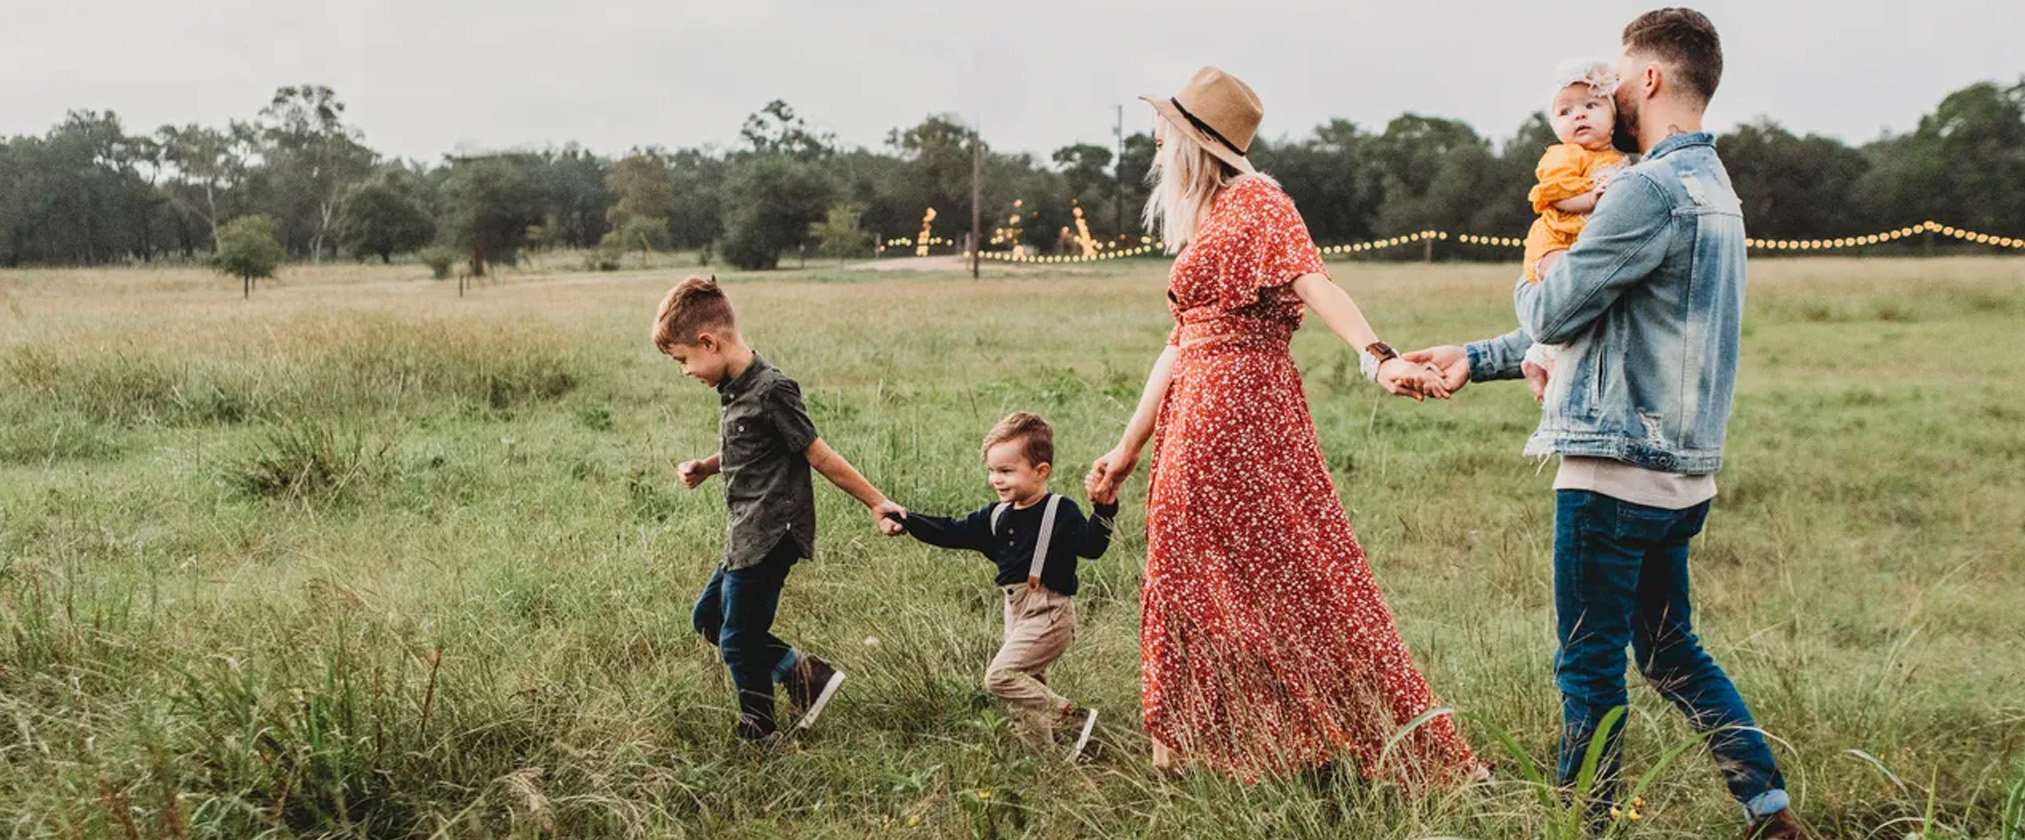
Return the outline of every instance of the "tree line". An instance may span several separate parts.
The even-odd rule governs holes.
[[[253,117],[221,126],[171,125],[134,135],[113,112],[75,111],[43,135],[0,139],[0,265],[80,265],[212,258],[230,234],[257,239],[267,260],[380,259],[419,254],[442,274],[457,260],[478,275],[531,249],[577,249],[608,268],[630,250],[689,250],[745,269],[772,268],[785,255],[871,256],[875,237],[915,239],[928,207],[940,211],[930,236],[955,241],[968,230],[974,137],[954,115],[934,115],[890,132],[878,148],[844,146],[777,100],[748,117],[733,148],[639,147],[620,157],[604,156],[575,145],[419,162],[378,153],[328,86],[284,86]],[[1980,81],[1949,94],[1911,130],[1853,146],[1831,137],[1796,134],[1765,117],[1718,137],[1754,237],[1802,239],[1868,234],[1930,219],[1994,233],[2025,235],[2025,80],[2013,85]],[[1534,114],[1507,137],[1486,136],[1462,121],[1408,113],[1377,130],[1335,119],[1300,135],[1258,141],[1251,156],[1295,197],[1318,243],[1361,241],[1425,229],[1520,236],[1533,219],[1525,199],[1540,152],[1555,140],[1543,114]],[[1078,248],[1075,238],[1137,241],[1153,139],[1141,132],[1113,147],[1076,143],[1043,156],[981,146],[984,214],[992,245],[1053,254]],[[1506,259],[1510,254],[1456,248],[1444,257]]]

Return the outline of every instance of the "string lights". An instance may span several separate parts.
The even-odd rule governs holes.
[[[1392,247],[1430,240],[1445,240],[1449,238],[1449,234],[1445,232],[1425,230],[1399,236],[1359,243],[1335,245],[1319,248],[1323,254],[1344,253],[1355,253]]]
[[[1052,264],[1061,263],[1082,263],[1111,260],[1142,255],[1155,252],[1164,247],[1162,242],[1151,242],[1130,248],[1120,248],[1101,253],[1087,254],[1037,255],[1014,251],[987,251],[980,254],[981,259],[1013,263]]]
[[[1524,248],[1524,242],[1523,238],[1507,237],[1493,237],[1468,234],[1458,236],[1458,241],[1467,244],[1517,248]]]
[[[1751,249],[1789,251],[1833,250],[1881,245],[1925,234],[1937,234],[1970,243],[2025,251],[2025,237],[2008,237],[1945,225],[1930,220],[1899,229],[1860,236],[1803,240],[1747,238],[1744,243]],[[1519,249],[1524,247],[1524,238],[1470,234],[1453,235],[1444,231],[1425,230],[1381,239],[1319,247],[1322,254],[1356,254],[1403,246],[1432,240],[1444,241],[1452,238],[1460,244],[1483,247]],[[1033,255],[1019,251],[986,251],[980,256],[984,259],[1018,263],[1079,263],[1139,256],[1163,250],[1164,244],[1142,236],[1137,247],[1112,246],[1107,251],[1103,243],[1091,243],[1085,237],[1076,237],[1085,253],[1058,255]],[[1077,218],[1080,229],[1087,233],[1078,207]],[[906,244],[904,240],[895,240],[893,244]]]
[[[1826,250],[1877,245],[1922,234],[1935,233],[1968,242],[2015,249],[2025,249],[2025,238],[2004,237],[1941,224],[1931,220],[1907,227],[1863,236],[1828,239],[1795,240],[1785,239],[1746,239],[1747,247],[1771,250]]]

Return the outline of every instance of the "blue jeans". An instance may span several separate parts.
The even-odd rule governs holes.
[[[1562,490],[1557,492],[1554,580],[1559,644],[1555,667],[1565,722],[1558,769],[1560,784],[1573,787],[1595,732],[1608,712],[1627,705],[1624,649],[1631,645],[1639,671],[1660,694],[1682,711],[1698,732],[1711,733],[1707,741],[1732,796],[1744,804],[1748,819],[1755,820],[1787,807],[1784,780],[1765,741],[1730,679],[1702,648],[1692,626],[1687,547],[1702,529],[1710,503],[1676,511],[1639,505],[1588,491]],[[1609,734],[1594,790],[1598,807],[1606,809],[1614,796],[1619,773],[1622,721]]]
[[[792,541],[784,540],[757,565],[736,570],[716,569],[691,612],[694,629],[704,640],[718,647],[737,692],[740,713],[739,734],[749,738],[761,737],[776,730],[773,683],[784,677],[800,660],[800,652],[770,632],[786,578],[798,554]]]

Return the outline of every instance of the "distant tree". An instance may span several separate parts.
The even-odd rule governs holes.
[[[607,212],[607,220],[613,231],[607,237],[615,237],[618,251],[637,249],[644,251],[667,247],[670,234],[667,214],[675,202],[666,164],[658,153],[637,151],[613,164],[606,178],[606,187],[617,196],[617,201]]]
[[[873,235],[859,226],[863,210],[856,205],[838,204],[829,208],[824,221],[812,224],[809,235],[817,244],[818,253],[824,256],[843,259],[871,256],[873,249]]]
[[[985,219],[989,227],[996,227],[995,220],[1009,221],[1015,210],[1020,217],[1021,242],[1029,247],[1050,251],[1060,250],[1065,240],[1063,230],[1073,231],[1072,196],[1062,175],[1043,166],[1029,154],[992,154],[987,147],[984,164]],[[962,195],[948,205],[956,215],[946,230],[948,234],[968,233],[970,196],[966,187]]]
[[[156,131],[155,138],[172,173],[167,190],[169,196],[178,206],[202,219],[209,229],[210,249],[217,250],[220,226],[231,214],[230,191],[247,179],[252,131],[241,123],[224,130],[190,124],[180,128],[166,124]]]
[[[391,254],[410,252],[430,243],[436,235],[436,225],[416,199],[405,178],[397,170],[383,173],[348,188],[340,204],[337,226],[337,238],[343,248],[356,256],[379,255],[385,263],[391,262]]]
[[[1464,228],[1455,232],[1492,236],[1524,236],[1536,217],[1528,198],[1537,180],[1538,163],[1545,150],[1559,142],[1544,113],[1536,112],[1521,125],[1513,136],[1503,143],[1495,161],[1478,187],[1483,191],[1468,215]]]
[[[331,88],[319,85],[280,87],[257,121],[262,157],[273,190],[272,201],[283,238],[301,241],[312,262],[320,260],[336,221],[336,211],[347,187],[368,176],[377,155],[362,143],[362,134],[344,121],[345,107]]]
[[[484,276],[489,263],[514,263],[526,242],[528,227],[542,223],[542,193],[538,181],[530,174],[527,156],[495,156],[457,160],[451,165],[443,183],[448,212],[444,225],[449,240],[468,256],[472,276]]]
[[[683,149],[670,154],[666,159],[671,195],[668,217],[672,248],[704,248],[721,237],[723,232],[722,189],[729,165],[722,156],[696,149]]]
[[[596,244],[610,228],[606,217],[616,197],[605,184],[611,161],[570,143],[558,151],[547,152],[526,160],[541,188],[548,245],[576,248],[584,248]]]
[[[1143,210],[1148,198],[1147,178],[1151,171],[1155,149],[1152,136],[1144,132],[1126,136],[1124,150],[1118,161],[1117,170],[1124,202],[1123,213],[1125,228],[1121,233],[1128,235],[1142,235]]]
[[[827,210],[842,203],[857,208],[856,230],[913,238],[928,207],[941,214],[933,235],[954,239],[968,227],[974,153],[971,128],[955,115],[935,115],[891,131],[879,148],[845,148],[777,100],[747,118],[734,148],[643,149],[617,162],[572,144],[474,168],[470,161],[401,165],[413,204],[480,265],[537,242],[544,247],[677,247],[768,266],[796,245],[826,242]],[[74,111],[44,134],[0,138],[0,264],[88,264],[153,256],[173,246],[188,254],[217,249],[224,222],[249,213],[265,214],[287,253],[318,259],[342,247],[391,255],[365,242],[366,218],[343,212],[355,192],[361,209],[387,196],[353,186],[374,176],[376,159],[331,89],[315,85],[281,88],[253,120],[212,127],[185,125],[130,137],[111,112]],[[2025,191],[2005,187],[2025,181],[2025,79],[2010,83],[1980,82],[1951,92],[1911,130],[1853,147],[1831,138],[1795,134],[1767,118],[1739,126],[1717,140],[1755,236],[1784,239],[1830,238],[1887,230],[1926,220],[2000,234],[2025,233]],[[1324,245],[1426,229],[1516,237],[1534,218],[1524,199],[1540,152],[1554,139],[1540,116],[1495,139],[1459,121],[1408,113],[1373,132],[1335,120],[1285,138],[1259,138],[1250,154],[1299,203],[1312,235]],[[1138,234],[1154,144],[1144,131],[1125,138],[1121,153],[1104,144],[1074,144],[1041,157],[983,149],[983,216],[993,233],[1016,226],[1024,245],[1061,248],[1079,203],[1094,235]],[[1437,247],[1437,252],[1467,258],[1506,259],[1503,249]]]
[[[273,277],[276,269],[287,254],[276,238],[272,221],[262,214],[237,218],[224,225],[220,232],[218,249],[214,257],[216,267],[227,275],[241,278],[243,282],[243,296],[249,298],[256,279]]]
[[[666,221],[660,218],[635,216],[628,219],[621,228],[607,232],[599,247],[614,258],[628,251],[638,251],[644,254],[658,250],[665,250],[668,246],[668,233]]]
[[[74,111],[42,137],[13,138],[0,162],[0,222],[5,224],[0,248],[9,264],[24,262],[98,263],[149,251],[148,234],[162,199],[141,172],[152,167],[152,143],[146,138],[126,135],[117,116],[110,112]]]
[[[1052,155],[1052,161],[1056,164],[1067,181],[1070,190],[1080,195],[1087,191],[1109,188],[1112,183],[1112,174],[1109,170],[1114,156],[1111,149],[1085,142],[1057,149]]]
[[[930,115],[920,123],[907,129],[894,129],[888,133],[887,145],[911,165],[909,173],[918,190],[916,216],[927,206],[936,206],[948,213],[959,207],[967,208],[970,200],[973,163],[972,132],[956,115]]]
[[[760,111],[748,116],[741,130],[741,136],[755,155],[783,155],[804,162],[814,162],[829,156],[835,151],[834,135],[810,129],[785,101],[775,100],[770,102]]]
[[[1315,240],[1326,243],[1370,238],[1383,189],[1375,165],[1373,138],[1354,123],[1336,119],[1316,127],[1311,134],[1301,139],[1277,141],[1257,140],[1249,154],[1254,163],[1277,178],[1297,204]],[[1143,205],[1143,196],[1130,210],[1137,212]]]
[[[1768,118],[1760,118],[1719,137],[1716,145],[1741,202],[1747,227],[1755,236],[1771,238],[1833,238],[1871,227],[1862,216],[1857,187],[1870,165],[1863,155],[1834,139],[1813,135],[1799,138]],[[1877,228],[1905,222],[1879,222]]]
[[[824,218],[834,191],[817,166],[785,155],[754,155],[737,162],[724,185],[726,194],[739,197],[728,209],[722,255],[734,266],[751,271],[775,268],[782,253],[809,241],[810,225]]]
[[[1464,122],[1407,113],[1390,121],[1384,134],[1371,140],[1372,159],[1381,174],[1383,197],[1373,232],[1382,236],[1431,229],[1464,229],[1496,170],[1489,143]]]
[[[1087,220],[1096,238],[1105,239],[1115,232],[1117,216],[1113,209],[1118,197],[1113,165],[1114,154],[1111,149],[1093,144],[1080,143],[1055,150],[1051,157],[1066,185],[1068,194],[1085,208]]]
[[[1920,216],[1978,230],[2016,230],[2025,226],[2025,190],[1992,186],[2025,184],[2025,79],[2008,90],[1987,81],[1950,93],[1904,142],[1891,152],[1901,158],[1905,173],[1890,191],[1899,198],[1899,206]]]

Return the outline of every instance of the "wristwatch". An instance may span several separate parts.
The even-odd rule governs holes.
[[[1360,352],[1360,371],[1367,380],[1376,380],[1379,368],[1384,361],[1398,357],[1398,353],[1388,344],[1382,341],[1375,341]]]

